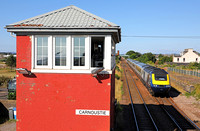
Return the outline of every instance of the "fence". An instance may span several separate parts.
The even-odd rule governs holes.
[[[200,77],[200,70],[188,70],[178,69],[170,67],[168,67],[167,70],[170,71],[181,74],[194,76],[199,77]]]

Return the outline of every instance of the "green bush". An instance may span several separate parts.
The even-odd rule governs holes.
[[[116,74],[115,73],[115,77],[118,81],[120,78],[120,76]]]
[[[0,58],[0,62],[6,62],[7,59],[5,58],[1,59]]]
[[[116,66],[116,69],[119,73],[120,71],[120,70],[118,66]]]
[[[128,59],[128,56],[123,56],[124,59]]]
[[[16,91],[14,92],[9,92],[8,95],[8,99],[11,100],[16,100]]]
[[[199,100],[200,98],[200,84],[197,84],[194,86],[195,88],[191,93],[187,92],[184,94],[188,97],[193,96],[197,99]]]
[[[11,81],[11,78],[3,76],[0,76],[0,86],[4,85],[8,86],[7,85],[9,81],[10,79]]]
[[[116,64],[118,64],[120,61],[118,56],[115,57]]]

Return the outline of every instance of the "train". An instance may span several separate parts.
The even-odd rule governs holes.
[[[139,78],[140,78],[143,83],[147,88],[152,95],[160,94],[164,94],[167,95],[171,87],[170,82],[170,78],[168,73],[163,69],[157,68],[147,64],[143,63],[140,62],[132,59],[127,59],[127,62],[129,65],[135,72]]]

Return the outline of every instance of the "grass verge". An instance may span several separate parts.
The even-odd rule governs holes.
[[[123,72],[121,67],[119,62],[116,67],[115,76],[115,99],[117,99],[117,101],[120,101],[122,97],[123,93],[123,85],[122,76],[122,72]]]
[[[196,98],[198,100],[200,100],[200,84],[197,84],[194,86],[195,88],[191,93],[187,92],[185,92],[185,96],[189,97],[192,96]]]
[[[16,71],[15,70],[5,69],[1,69],[0,72],[0,76],[11,77],[12,78],[16,75]]]

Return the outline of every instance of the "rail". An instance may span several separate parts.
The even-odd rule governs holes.
[[[155,99],[159,104],[163,110],[169,117],[178,128],[180,131],[182,131],[182,129],[177,122],[173,117],[174,116],[170,115],[170,113],[165,109],[164,104],[159,101],[156,97],[154,97]]]
[[[154,120],[153,119],[153,118],[150,113],[148,108],[147,107],[145,102],[136,84],[135,83],[134,79],[133,79],[132,75],[130,75],[135,87],[136,88],[138,93],[140,97],[143,102],[145,108],[149,116],[154,127],[156,131],[158,131],[158,129],[156,125]],[[132,108],[134,112],[134,116],[135,118],[134,118],[136,122],[137,131],[138,129],[139,131],[139,127],[138,122],[137,122],[135,113],[134,109],[133,102],[130,90],[128,82],[126,75],[126,73],[127,69],[126,71],[123,64],[125,78],[126,80],[127,85],[130,97],[131,101]],[[129,74],[130,74],[130,73],[128,70]]]
[[[182,116],[183,114],[184,119],[185,117],[187,121],[191,123],[189,124],[191,124],[198,130],[200,130],[200,129],[188,116],[181,110],[179,108],[173,101],[171,97],[167,100],[172,104],[170,105],[174,105],[173,106],[177,111],[178,109],[178,111]],[[170,99],[170,100],[169,101],[169,99]]]
[[[131,102],[132,111],[133,113],[136,126],[137,131],[139,131],[138,123],[137,120],[134,107],[133,104],[133,102],[130,90],[129,86],[126,75],[124,66],[123,64],[124,73],[126,81],[127,87],[128,89]]]

